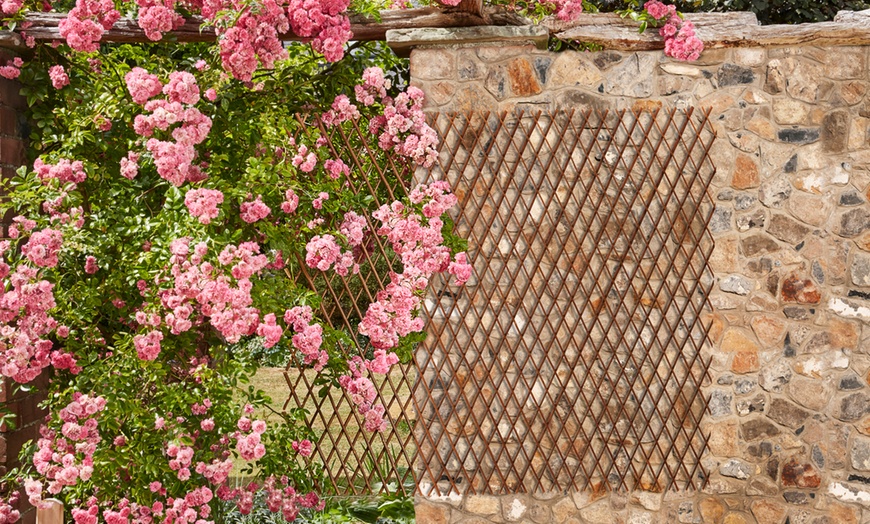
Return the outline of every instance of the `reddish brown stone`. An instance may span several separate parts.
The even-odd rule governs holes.
[[[758,354],[754,352],[737,352],[733,357],[731,369],[733,373],[743,374],[758,371],[760,366]]]
[[[802,279],[793,275],[782,282],[781,293],[782,299],[786,302],[795,302],[805,304],[816,304],[820,302],[821,298],[820,292],[814,283],[808,279]]]
[[[662,108],[663,104],[660,100],[641,99],[633,103],[632,107],[632,111],[637,112],[652,112],[658,110]]]
[[[783,465],[781,478],[783,487],[818,488],[821,482],[821,478],[817,471],[811,464],[799,462],[796,458],[792,458]]]
[[[528,60],[524,58],[518,58],[511,61],[508,65],[507,69],[513,93],[517,96],[526,96],[535,95],[541,92],[542,88],[536,77],[532,67]]]
[[[745,154],[741,154],[737,156],[731,184],[735,189],[748,189],[760,186],[760,179],[758,169],[752,158]]]

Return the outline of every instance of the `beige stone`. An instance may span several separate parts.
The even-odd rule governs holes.
[[[840,85],[840,91],[839,89],[840,98],[848,105],[854,105],[861,101],[867,91],[867,87],[865,83],[860,81],[851,81],[849,82],[845,82]]]
[[[704,522],[717,523],[722,518],[725,512],[725,506],[717,499],[712,497],[708,497],[701,500],[698,505],[699,511]]]
[[[823,380],[796,377],[788,384],[788,392],[792,399],[799,404],[809,409],[816,411],[823,411],[830,401],[834,391],[832,386]]]
[[[718,116],[722,114],[728,109],[734,107],[735,101],[734,97],[725,92],[718,92],[705,98],[700,101],[700,106],[705,108],[708,107],[711,109],[711,118],[718,118]]]
[[[830,524],[858,524],[861,514],[857,508],[835,503],[830,503],[825,511],[830,520]]]
[[[725,333],[722,341],[720,345],[720,350],[724,352],[733,353],[741,352],[742,353],[757,353],[758,347],[756,342],[740,328],[729,328]]]
[[[731,236],[723,236],[716,239],[715,246],[710,258],[709,263],[710,268],[716,273],[729,273],[738,271],[740,267],[738,260],[738,239],[736,235]]]
[[[597,504],[581,510],[581,515],[584,521],[588,522],[591,524],[617,524],[616,514],[613,511],[608,505],[602,504]]]
[[[751,505],[751,512],[756,519],[758,524],[782,524],[786,517],[786,510],[784,505],[768,500],[756,500]]]
[[[780,344],[785,334],[786,328],[786,324],[782,319],[772,315],[755,315],[750,319],[750,324],[763,349],[764,348],[771,348]]]
[[[467,495],[464,505],[465,512],[466,511],[473,514],[482,515],[491,515],[499,512],[500,506],[499,498],[493,496]]]
[[[572,86],[578,86],[592,88],[600,84],[602,77],[598,69],[592,64],[585,59],[581,53],[573,52],[565,52],[559,54],[550,68],[547,83],[547,88],[554,88]]]
[[[776,131],[773,125],[768,118],[763,117],[759,115],[756,115],[749,120],[745,126],[747,130],[752,132],[766,140],[774,140],[776,137]]]
[[[572,499],[567,497],[558,501],[552,508],[553,517],[557,523],[563,523],[570,517],[579,516],[579,512]]]
[[[427,49],[423,50],[414,50],[411,55],[410,62],[410,69],[412,78],[424,80],[429,80],[448,79],[453,78],[456,72],[455,63],[455,51],[447,49]]]
[[[811,106],[799,101],[784,97],[775,97],[772,102],[774,118],[778,124],[785,125],[795,125],[808,123]]]
[[[826,196],[821,196],[801,191],[794,191],[790,197],[788,202],[788,206],[792,216],[805,223],[814,226],[822,226],[829,218],[835,206],[830,197]]]
[[[448,524],[450,512],[449,508],[420,500],[415,501],[415,521],[419,524]]]
[[[720,457],[734,457],[738,451],[738,437],[739,427],[737,421],[728,421],[708,425],[710,435],[708,443],[708,448],[713,455]]]
[[[732,512],[727,514],[723,520],[723,524],[749,524],[749,522],[743,514],[739,513]]]

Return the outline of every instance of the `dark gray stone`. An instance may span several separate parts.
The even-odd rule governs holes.
[[[754,228],[763,228],[766,221],[766,216],[764,210],[759,209],[754,212],[742,214],[737,217],[736,222],[737,230],[742,232]]]
[[[550,66],[552,62],[551,58],[544,57],[536,57],[533,63],[533,66],[539,79],[541,84],[546,84],[548,78],[548,74]]]
[[[798,155],[794,154],[786,163],[783,168],[785,173],[793,173],[796,171],[798,159]]]
[[[773,446],[771,442],[764,441],[754,444],[750,444],[747,448],[747,454],[752,457],[761,460],[768,458],[772,455],[773,450]]]
[[[844,206],[855,206],[862,205],[865,201],[861,194],[854,190],[850,190],[840,195],[839,205]]]
[[[819,284],[824,284],[825,280],[825,275],[823,269],[817,260],[813,262],[811,268],[813,277]]]
[[[757,381],[754,379],[739,379],[734,382],[734,387],[736,395],[744,395],[750,393],[756,389],[757,385]]]
[[[740,242],[740,246],[742,254],[747,257],[754,257],[760,255],[777,252],[781,249],[780,245],[774,240],[765,234],[756,234],[743,238]]]
[[[811,317],[814,314],[806,308],[795,306],[789,306],[783,308],[783,313],[787,318],[795,320],[805,320]]]
[[[732,409],[731,405],[733,398],[733,394],[721,389],[717,389],[712,392],[708,406],[710,414],[714,418],[726,416],[732,414]]]
[[[791,334],[787,333],[784,340],[783,347],[783,353],[785,357],[793,357],[796,355],[797,349],[794,344],[792,344],[791,338]],[[802,307],[800,311],[805,311]]]
[[[837,416],[841,420],[849,422],[858,420],[862,418],[870,412],[870,397],[860,391],[849,395],[841,399]]]
[[[717,195],[717,199],[721,201],[732,201],[735,197],[735,192],[731,189],[722,189]]]
[[[815,465],[820,468],[824,468],[825,464],[825,458],[823,453],[820,447],[816,444],[813,444],[811,451],[811,458]]]
[[[849,391],[863,389],[864,387],[864,383],[862,379],[855,374],[851,374],[840,379],[838,386],[838,389],[842,391]]]
[[[744,422],[741,426],[741,431],[744,439],[749,442],[773,437],[778,435],[782,432],[778,427],[766,419],[760,417]]]
[[[730,86],[728,85],[751,84],[755,79],[755,73],[749,68],[729,63],[724,63],[717,72],[717,78],[719,87]]]
[[[766,399],[764,395],[759,394],[751,399],[746,399],[738,401],[736,405],[737,414],[741,416],[746,416],[752,413],[762,412],[764,410],[766,403]]]
[[[794,245],[803,240],[806,235],[810,232],[810,229],[787,216],[782,214],[773,214],[767,228],[768,233],[777,238],[790,244]]]
[[[774,398],[771,402],[767,413],[768,417],[781,425],[795,429],[803,425],[806,420],[810,415],[809,412],[788,401],[781,398]]]
[[[870,228],[870,213],[862,207],[848,211],[841,216],[840,223],[840,230],[839,234],[844,237],[851,238],[857,236]]]
[[[609,68],[623,59],[622,55],[618,53],[610,51],[601,51],[603,52],[594,53],[593,63],[600,69],[605,70]]]
[[[778,137],[780,141],[790,143],[804,144],[818,141],[820,137],[820,130],[816,128],[812,129],[802,128],[781,129],[778,133]]]
[[[731,229],[731,225],[732,211],[725,207],[717,206],[715,209],[709,225],[709,229],[711,233],[716,233],[728,231]]]
[[[754,205],[758,200],[755,196],[746,194],[738,194],[735,198],[735,209],[740,210],[744,210],[748,209]]]
[[[799,491],[783,491],[783,497],[786,502],[790,504],[801,505],[805,505],[810,502],[810,498],[808,493]]]

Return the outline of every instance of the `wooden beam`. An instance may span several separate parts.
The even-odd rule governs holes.
[[[359,15],[351,15],[351,30],[356,41],[380,41],[385,40],[386,31],[392,29],[408,29],[434,27],[470,27],[488,24],[482,13],[474,14],[453,9],[424,8],[401,10],[386,10],[381,12],[379,21]],[[25,20],[31,24],[25,33],[39,41],[62,40],[58,26],[65,17],[64,13],[29,13]],[[186,42],[204,42],[215,41],[214,29],[202,27],[202,19],[193,16],[177,29],[164,35],[163,41]],[[135,43],[150,42],[134,19],[122,18],[109,30],[104,33],[102,41],[118,43]],[[489,22],[498,25],[520,25],[524,21],[518,17],[497,10],[486,12]],[[304,40],[292,33],[280,35],[283,41]]]
[[[704,42],[705,49],[740,47],[778,47],[802,45],[833,46],[870,45],[870,10],[859,12],[840,12],[833,22],[811,23],[792,25],[758,25],[752,13],[705,13],[687,14],[686,18],[696,25],[698,37]],[[663,49],[664,43],[657,31],[651,30],[639,35],[636,23],[611,14],[587,14],[567,26],[551,21],[546,22],[552,35],[565,40],[574,40],[600,44],[609,49],[625,51],[654,50]]]

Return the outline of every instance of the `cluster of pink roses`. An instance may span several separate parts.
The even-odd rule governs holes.
[[[211,119],[192,106],[200,100],[199,88],[193,75],[187,72],[177,71],[170,74],[168,83],[163,86],[158,77],[136,66],[125,77],[128,90],[136,103],[144,104],[144,109],[151,114],[138,114],[134,120],[134,129],[137,134],[148,139],[145,145],[152,156],[159,175],[177,187],[186,181],[197,182],[206,178],[199,164],[195,163],[197,153],[195,146],[203,142],[211,129]],[[127,158],[122,160],[121,173],[132,179],[138,170],[135,166],[139,158],[128,154]],[[172,141],[151,138],[156,130],[165,131],[176,125],[171,132]],[[162,92],[166,99],[150,100]]]
[[[660,28],[659,32],[665,41],[665,54],[678,60],[687,61],[697,60],[704,48],[703,43],[696,35],[693,23],[684,19],[678,15],[674,5],[666,5],[658,0],[651,0],[644,3],[644,8],[650,16],[658,21],[665,20],[665,25]]]
[[[457,254],[451,264],[450,251],[443,243],[441,214],[456,203],[456,197],[449,190],[449,185],[441,180],[428,185],[415,188],[409,196],[411,203],[422,206],[422,215],[398,201],[381,207],[372,214],[381,224],[376,233],[388,239],[394,252],[399,255],[403,266],[402,273],[391,273],[391,283],[376,296],[377,300],[370,305],[359,328],[360,332],[369,337],[372,345],[379,349],[391,349],[397,345],[400,338],[422,329],[423,321],[417,314],[421,305],[421,294],[433,274],[447,271],[457,276],[457,284],[463,284],[472,272],[464,253]]]
[[[0,374],[11,378],[20,383],[26,383],[34,380],[44,368],[51,364],[53,343],[46,337],[57,327],[57,322],[47,313],[56,306],[52,284],[46,280],[40,280],[36,269],[23,264],[19,265],[10,276],[10,266],[0,260],[0,274],[5,279],[7,275],[11,289],[0,289],[0,321],[3,325],[0,335],[0,342],[4,348],[0,353]],[[9,241],[1,241],[0,246],[0,257],[11,247]],[[37,260],[45,260],[44,249],[42,245],[43,255]],[[32,254],[37,249],[33,248],[27,251]],[[51,255],[56,264],[56,255]]]
[[[76,184],[82,183],[87,177],[82,161],[72,161],[62,158],[55,164],[49,164],[44,162],[41,158],[37,158],[34,162],[34,169],[40,179],[43,183],[47,183],[51,180],[58,180],[61,184],[72,183],[74,189]]]
[[[67,42],[73,50],[84,52],[93,52],[98,50],[100,40],[104,32],[110,29],[120,17],[120,13],[116,10],[112,0],[77,0],[75,8],[71,9],[66,18],[59,23],[59,33]]]
[[[57,414],[63,423],[60,434],[44,426],[40,429],[41,437],[37,443],[37,450],[34,456],[33,462],[37,472],[49,481],[47,491],[51,494],[58,494],[66,486],[76,485],[79,479],[86,482],[93,473],[93,456],[101,439],[97,422],[98,414],[106,407],[106,401],[103,397],[86,395],[76,392],[71,402]],[[41,503],[43,491],[43,483],[31,479],[25,486],[32,504],[37,505]]]
[[[218,490],[218,496],[223,500],[237,499],[236,504],[241,514],[247,515],[252,512],[255,494],[262,490],[265,494],[267,508],[274,513],[281,513],[287,522],[293,522],[297,517],[301,508],[323,510],[324,502],[313,492],[304,495],[300,494],[289,484],[289,480],[286,476],[279,478],[270,475],[264,482],[262,487],[253,482],[242,488]]]
[[[266,423],[262,420],[252,420],[244,415],[237,423],[238,430],[234,436],[237,442],[237,450],[240,456],[245,460],[257,460],[263,457],[266,451],[264,446],[261,441],[261,436],[266,430]]]
[[[424,95],[420,89],[412,86],[394,98],[387,96],[389,82],[380,68],[366,68],[363,74],[362,83],[354,87],[357,100],[365,106],[371,106],[378,101],[383,107],[383,114],[372,119],[369,124],[369,131],[378,137],[379,147],[386,151],[394,150],[399,154],[413,159],[417,164],[427,167],[431,166],[437,156],[436,146],[438,142],[437,134],[427,123],[422,107]]]

